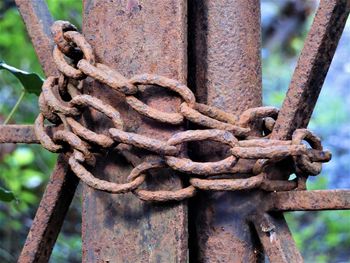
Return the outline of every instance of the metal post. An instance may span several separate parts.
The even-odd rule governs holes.
[[[189,77],[196,76],[190,81],[190,86],[195,86],[197,98],[202,102],[212,105],[234,114],[238,115],[248,108],[262,106],[260,47],[261,43],[260,24],[260,0],[238,0],[234,1],[224,0],[215,1],[205,0],[197,0],[189,2],[189,22],[190,26],[189,33],[190,49],[189,66],[190,70]],[[224,192],[210,193],[206,192],[194,201],[190,212],[192,216],[194,229],[191,244],[198,242],[198,246],[193,246],[190,251],[193,262],[255,262],[262,258],[262,254],[257,237],[247,220],[248,215],[256,208],[257,194],[253,192],[238,193]],[[205,159],[205,155],[212,157],[213,148],[209,152],[202,149],[199,154]]]
[[[130,193],[116,196],[94,190],[85,185],[83,201],[83,262],[189,262],[262,262],[266,254],[270,262],[303,262],[281,212],[303,210],[348,209],[350,192],[346,190],[265,192],[261,190],[238,192],[206,192],[191,200],[189,246],[187,228],[187,202],[159,204],[141,202]],[[143,72],[160,74],[186,82],[187,56],[189,57],[189,86],[195,90],[199,101],[221,108],[238,116],[244,110],[261,105],[260,20],[260,0],[217,0],[188,0],[189,11],[185,2],[170,0],[153,3],[134,0],[123,2],[84,0],[84,34],[95,49],[98,61],[111,66],[127,76]],[[349,0],[323,0],[320,5],[292,80],[287,96],[275,125],[271,138],[286,139],[297,127],[306,127],[350,10]],[[20,258],[18,262],[47,262],[76,188],[78,181],[68,167],[65,155],[61,154],[39,207]],[[55,74],[56,68],[50,55],[53,44],[48,29],[52,19],[43,0],[22,1],[16,0],[40,60],[47,75]],[[84,92],[100,98],[117,108],[121,113],[126,125],[126,130],[165,140],[182,128],[159,124],[133,113],[119,96],[101,84],[88,78],[85,82]],[[115,152],[97,155],[97,166],[91,169],[94,175],[103,179],[120,182],[125,180],[132,167]],[[166,112],[178,110],[180,101],[158,87],[149,87],[140,97],[150,105]],[[5,142],[39,143],[30,125],[5,125],[1,127],[0,143]],[[147,187],[173,190],[183,183],[170,171],[148,175]],[[190,146],[189,154],[196,153],[192,157],[205,161],[223,157],[225,151],[216,149],[215,145],[202,142],[198,148]],[[84,113],[85,124],[101,134],[109,127],[101,115],[92,110]],[[267,171],[272,179],[282,178],[289,165],[280,164]],[[250,169],[256,160],[240,160],[241,164]],[[59,127],[47,126],[49,135]],[[137,154],[144,156],[144,152],[138,150]],[[189,30],[187,35],[187,13]],[[246,175],[234,175],[238,178]]]
[[[185,2],[176,0],[152,1],[139,1],[135,0],[121,1],[111,1],[85,0],[84,4],[83,19],[83,33],[95,50],[98,61],[106,64],[129,77],[139,73],[154,73],[177,79],[186,84],[187,62],[186,51],[187,41],[187,25],[186,21],[187,9]],[[83,262],[187,262],[187,207],[185,202],[162,204],[158,205],[140,201],[131,193],[123,195],[114,195],[93,190],[88,187],[84,187],[83,206]],[[85,85],[86,91],[108,102],[120,111],[126,126],[126,130],[165,140],[182,127],[162,125],[142,117],[130,110],[120,97],[113,92],[96,82],[90,84],[87,80]],[[93,173],[105,179],[117,182],[126,179],[131,167],[120,157],[112,153],[99,159]],[[153,107],[164,111],[176,109],[179,105],[180,101],[157,87],[153,87],[142,99]],[[170,189],[175,186],[181,188],[181,182],[168,171],[157,178],[153,181],[162,180],[161,185]],[[147,187],[159,189],[160,185],[154,182],[150,182]],[[99,116],[92,114],[93,119]]]

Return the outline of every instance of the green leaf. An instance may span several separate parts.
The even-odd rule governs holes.
[[[20,147],[22,148],[18,148],[13,152],[12,156],[17,164],[17,165],[22,166],[28,165],[34,161],[35,157],[33,152],[30,148],[26,147]]]
[[[33,94],[40,95],[42,85],[44,81],[40,76],[34,73],[29,73],[18,69],[9,65],[2,61],[0,61],[0,70],[4,69],[12,73],[21,83],[26,91]]]
[[[8,202],[12,202],[10,201],[15,200],[15,197],[13,193],[12,192],[5,189],[1,187],[0,188],[0,201]]]

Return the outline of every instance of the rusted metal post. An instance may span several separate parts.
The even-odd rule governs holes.
[[[213,1],[207,0],[189,1],[189,39],[190,43],[189,72],[189,77],[194,76],[189,85],[195,88],[197,97],[200,102],[215,106],[238,116],[244,110],[262,105],[260,45],[261,47],[260,18],[260,0],[238,0],[234,1],[224,0]],[[262,257],[258,239],[247,222],[247,217],[256,206],[256,194],[252,191],[243,193],[221,192],[206,192],[193,202],[191,213],[194,229],[191,244],[199,243],[190,248],[192,262],[256,262]],[[199,154],[205,159],[205,155],[212,157],[214,151],[211,147],[210,152],[202,150]]]
[[[186,2],[177,0],[151,1],[139,1],[135,0],[121,1],[108,1],[86,0],[84,4],[83,19],[83,33],[96,52],[97,60],[110,66],[124,75],[129,77],[135,74],[144,72],[164,75],[186,83],[187,64],[186,49],[187,43]],[[140,201],[130,193],[122,195],[114,195],[97,191],[85,186],[83,201],[83,262],[187,262],[187,207],[185,202],[162,204],[158,205]],[[87,81],[85,85],[86,92],[90,93],[109,103],[121,112],[127,130],[152,137],[165,140],[182,127],[162,125],[138,115],[125,104],[123,98],[96,82],[91,84]],[[98,159],[97,165],[92,172],[99,177],[116,182],[125,180],[131,168],[123,158],[113,153]],[[142,99],[155,108],[165,111],[178,109],[180,101],[172,96],[166,91],[153,87]],[[167,171],[162,179],[155,174],[156,180],[161,180],[164,187],[180,187],[181,183],[177,178],[171,176],[171,172]],[[148,187],[161,187],[157,184],[149,182]]]
[[[166,0],[156,4],[134,0],[121,3],[86,0],[84,4],[84,33],[96,52],[98,61],[109,65],[127,76],[143,72],[160,74],[186,82],[187,56],[190,60],[189,74],[191,87],[195,90],[200,101],[223,109],[237,115],[248,108],[261,106],[260,21],[260,0],[215,1],[203,0],[189,1],[189,52],[187,52],[187,6],[184,1]],[[263,261],[265,252],[271,262],[302,262],[281,211],[337,209],[350,208],[349,196],[350,192],[345,190],[325,191],[293,191],[268,193],[260,190],[238,192],[206,192],[193,200],[190,216],[190,262],[254,262]],[[115,196],[84,186],[83,210],[83,262],[187,262],[187,202],[159,204],[145,203],[128,194]],[[286,99],[273,131],[271,138],[287,139],[294,129],[307,125],[350,9],[349,0],[323,0],[320,6],[297,67]],[[65,156],[61,154],[34,220],[19,262],[47,262],[78,182],[68,167]],[[93,95],[114,106],[120,111],[126,125],[125,130],[165,140],[183,127],[160,125],[131,111],[120,96],[98,82],[88,78],[85,82],[84,92]],[[52,19],[43,0],[24,1],[16,0],[26,24],[46,74],[54,74],[56,70],[51,57],[43,55],[51,52],[52,42],[47,30]],[[97,153],[97,166],[90,169],[95,176],[108,180],[120,182],[125,180],[131,168],[124,158],[112,150],[106,153]],[[151,106],[166,111],[178,111],[180,101],[159,87],[148,87],[140,97]],[[15,142],[38,143],[32,126],[24,125],[0,126],[0,142]],[[147,184],[148,188],[172,189],[182,186],[182,182],[169,170],[162,172],[152,173]],[[104,133],[110,124],[93,109],[84,113],[85,124],[99,133]],[[201,143],[201,148],[193,150],[199,155],[193,157],[204,161],[222,157],[225,153],[211,144]],[[283,164],[267,171],[272,179],[283,178],[288,166]],[[145,151],[133,150],[135,161],[145,156]],[[249,168],[255,161],[241,160],[239,164]],[[47,130],[50,134],[55,128],[48,126]]]

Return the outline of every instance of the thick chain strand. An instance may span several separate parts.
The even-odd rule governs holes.
[[[42,92],[39,98],[40,113],[35,122],[35,132],[44,147],[53,152],[66,152],[70,153],[69,164],[72,170],[81,180],[92,188],[116,194],[131,192],[142,200],[157,201],[182,200],[194,196],[197,189],[213,191],[230,191],[254,189],[258,188],[267,191],[285,191],[295,189],[305,184],[305,178],[310,175],[318,175],[321,171],[322,163],[331,160],[330,152],[324,151],[320,139],[308,130],[300,128],[294,132],[292,140],[284,141],[268,139],[279,110],[274,107],[261,107],[248,109],[238,118],[217,108],[198,103],[192,91],[185,85],[175,80],[162,76],[151,74],[142,74],[127,78],[105,64],[96,63],[93,50],[89,44],[73,25],[64,21],[58,21],[53,24],[52,31],[56,45],[52,54],[61,76],[47,78],[42,88]],[[187,121],[195,123],[205,129],[182,131],[163,141],[123,130],[124,124],[120,114],[114,107],[95,97],[81,93],[82,80],[87,76],[108,86],[121,96],[130,107],[140,114],[158,122],[178,125]],[[93,166],[96,161],[94,151],[96,147],[100,150],[115,149],[134,166],[125,183],[119,184],[99,179],[88,171],[88,166]],[[147,171],[169,167],[189,177],[189,186],[175,191],[150,191],[139,188],[147,179]],[[214,141],[229,147],[228,156],[222,160],[214,162],[195,162],[180,154],[181,145],[191,141],[203,141],[206,140]],[[160,111],[147,105],[136,97],[142,92],[145,85],[155,85],[175,92],[182,100],[178,112],[170,113]],[[110,119],[113,127],[108,130],[108,135],[97,133],[87,128],[81,120],[82,110],[87,107],[99,111]],[[269,180],[266,173],[266,168],[286,158],[291,158],[298,179],[289,181]],[[57,125],[62,125],[63,129],[58,131],[51,137],[45,132],[44,125],[45,119]],[[264,127],[260,137],[251,137],[251,129],[261,121]],[[132,148],[143,149],[154,153],[142,159],[132,152]],[[63,94],[69,95],[69,100],[62,98]],[[303,143],[308,142],[310,148]],[[244,174],[253,176],[246,178]]]

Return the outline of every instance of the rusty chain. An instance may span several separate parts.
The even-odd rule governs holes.
[[[248,109],[238,118],[217,108],[198,103],[192,91],[185,85],[175,80],[162,76],[151,74],[142,74],[127,78],[106,65],[96,62],[93,50],[89,44],[73,25],[65,21],[56,21],[51,28],[56,45],[53,51],[53,57],[61,75],[57,77],[49,77],[45,80],[39,100],[40,113],[35,122],[35,132],[43,147],[53,152],[67,152],[69,156],[69,164],[72,170],[81,180],[92,188],[116,194],[131,192],[142,200],[155,201],[181,200],[194,196],[197,189],[215,191],[230,191],[254,189],[258,188],[267,191],[285,191],[303,187],[308,176],[320,174],[322,163],[331,160],[330,152],[324,151],[320,139],[311,132],[305,129],[295,130],[292,140],[284,141],[268,139],[279,110],[274,107],[263,107]],[[126,131],[121,116],[115,108],[99,99],[82,92],[82,82],[87,76],[108,86],[121,96],[130,107],[140,114],[156,121],[176,125],[189,121],[207,129],[190,130],[179,132],[165,141]],[[134,167],[124,184],[120,184],[98,179],[88,169],[96,163],[95,152],[108,149],[115,150],[124,156]],[[169,168],[189,176],[189,186],[175,191],[151,191],[139,188],[147,179],[147,172],[151,170]],[[182,144],[192,141],[203,141],[208,140],[218,142],[228,147],[227,158],[214,162],[195,162],[180,154]],[[143,92],[145,85],[155,85],[170,90],[179,95],[182,100],[179,111],[174,113],[162,112],[147,105],[137,98],[137,94]],[[110,119],[113,126],[105,133],[98,133],[87,128],[81,116],[85,107],[100,112]],[[266,168],[289,157],[293,164],[293,170],[297,176],[297,180],[271,180],[267,178]],[[63,128],[50,137],[43,128],[45,119]],[[132,152],[134,148],[146,150],[151,153],[143,159]],[[252,136],[251,129],[261,123],[260,136]],[[251,166],[241,162],[241,160],[250,160]],[[250,173],[254,176],[247,177]],[[309,147],[304,142],[308,143]]]

